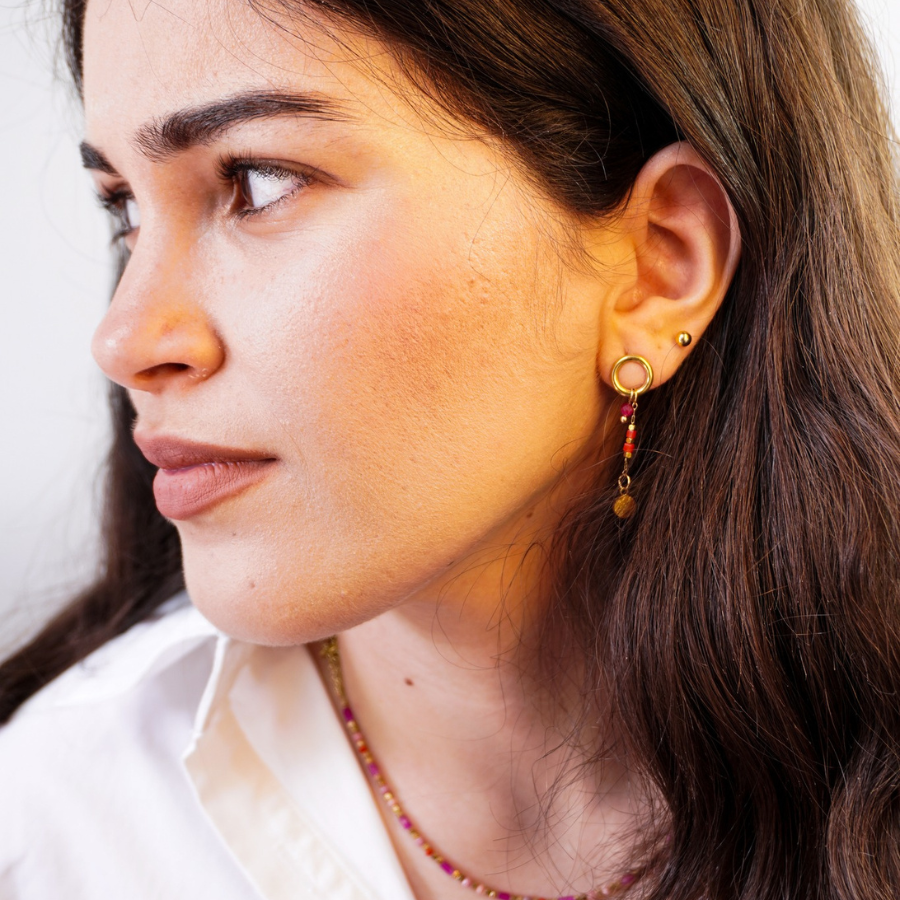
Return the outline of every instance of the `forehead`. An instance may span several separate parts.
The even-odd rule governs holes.
[[[355,106],[389,113],[392,106],[379,99],[385,91],[375,89],[370,73],[376,68],[387,74],[393,62],[382,48],[360,38],[334,40],[330,24],[327,32],[313,16],[290,19],[257,13],[246,0],[167,0],[165,5],[149,0],[90,0],[86,9],[84,39],[84,97],[88,136],[104,137],[112,125],[117,133],[134,132],[144,123],[177,108],[202,105],[242,91],[275,89],[320,92],[340,101],[352,101]],[[358,61],[365,58],[368,76]]]

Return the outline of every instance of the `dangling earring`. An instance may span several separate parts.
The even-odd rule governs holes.
[[[618,518],[626,519],[632,516],[636,507],[635,500],[629,493],[631,479],[628,473],[630,462],[635,454],[637,437],[636,424],[636,413],[638,405],[638,398],[653,386],[653,371],[650,362],[641,356],[629,355],[621,358],[613,366],[611,378],[614,389],[628,400],[620,408],[621,417],[620,421],[627,426],[625,441],[623,448],[624,458],[623,470],[618,480],[619,495],[613,504],[613,511]],[[625,388],[619,380],[619,372],[622,366],[631,361],[639,364],[645,369],[645,381],[640,387],[633,389]]]

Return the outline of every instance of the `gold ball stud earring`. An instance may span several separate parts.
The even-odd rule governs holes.
[[[677,339],[678,343],[681,347],[686,347],[690,345],[692,341],[692,335],[689,333],[684,331],[679,334]]]

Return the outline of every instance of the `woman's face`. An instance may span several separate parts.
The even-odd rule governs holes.
[[[422,98],[415,109],[399,97],[390,58],[373,43],[341,48],[308,22],[271,24],[237,0],[173,0],[165,5],[124,0],[90,0],[85,33],[86,160],[100,190],[131,218],[130,261],[94,342],[95,355],[108,376],[127,387],[138,414],[136,438],[149,459],[163,468],[155,484],[158,505],[179,527],[191,597],[210,619],[230,633],[262,642],[303,642],[443,591],[445,602],[479,550],[521,542],[549,523],[570,488],[564,474],[594,446],[605,400],[595,374],[602,281],[563,261],[559,242],[570,236],[565,214],[533,191],[495,144],[439,127]],[[615,239],[599,251],[614,265]]]

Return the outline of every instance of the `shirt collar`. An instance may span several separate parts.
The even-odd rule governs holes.
[[[211,674],[197,712],[193,735],[182,759],[193,789],[210,822],[265,900],[295,900],[321,898],[332,900],[415,900],[365,778],[334,709],[309,651],[305,647],[275,648],[246,644],[219,634]]]

